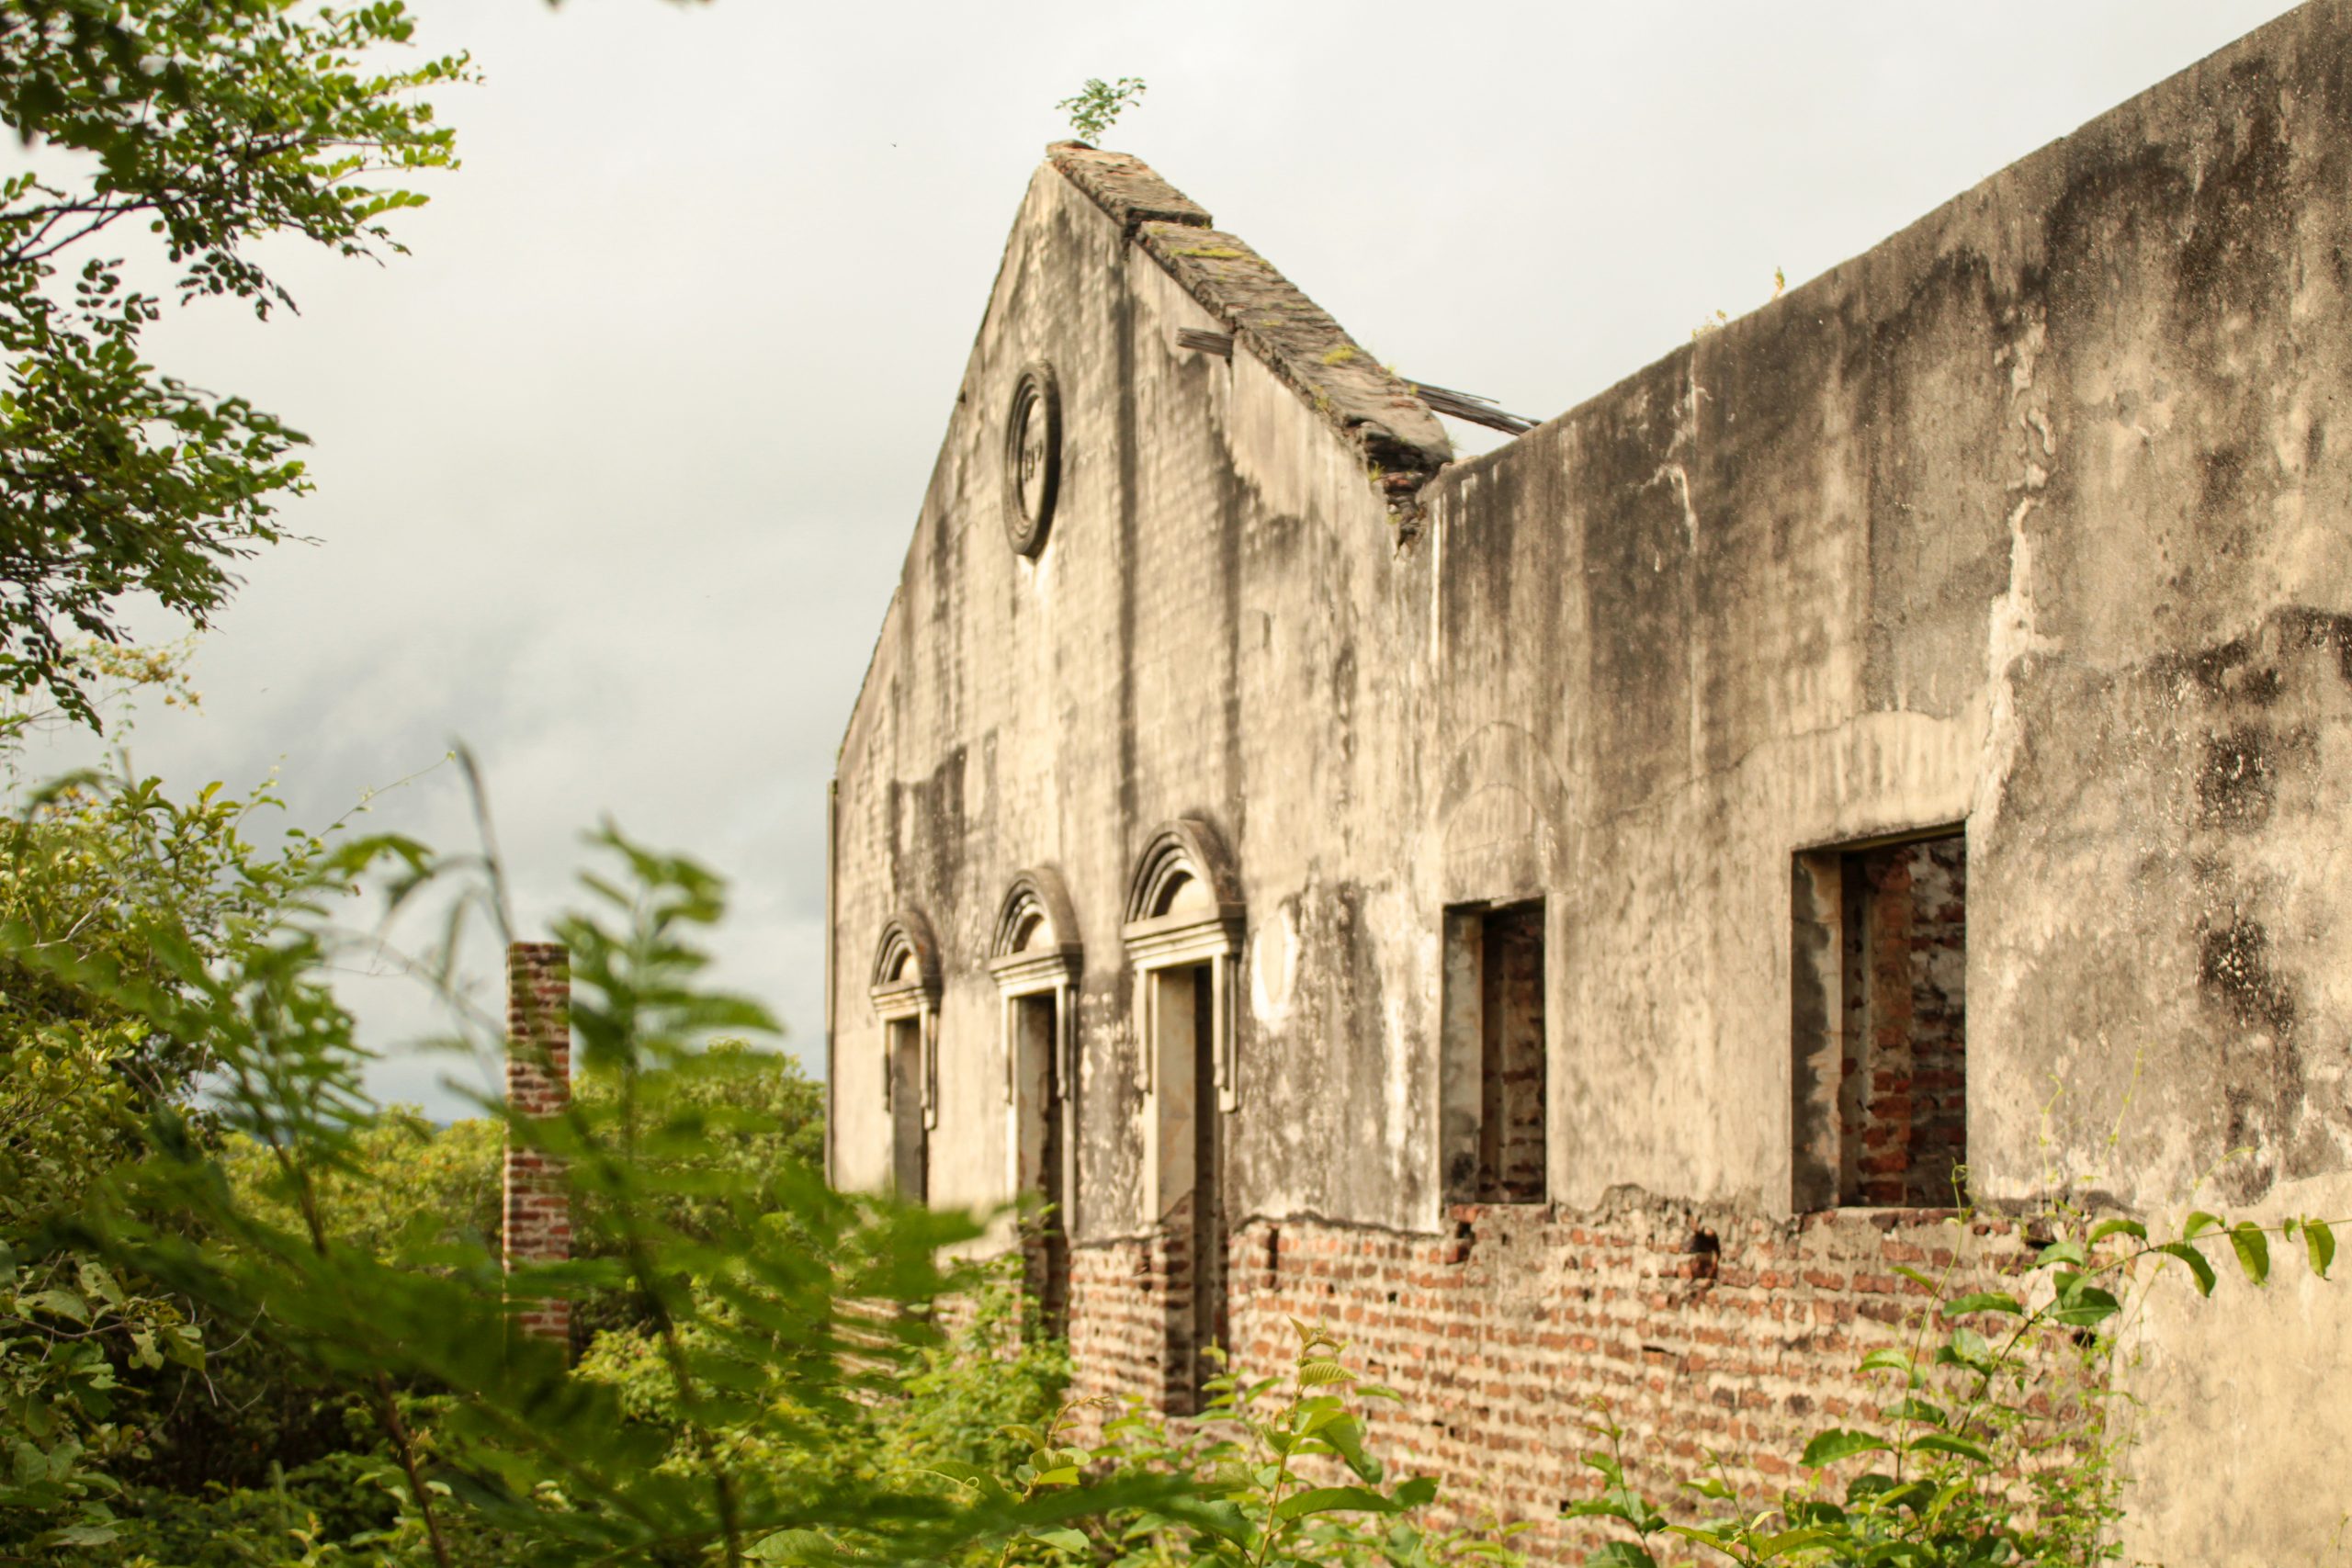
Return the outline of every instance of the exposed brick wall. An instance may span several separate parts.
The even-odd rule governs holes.
[[[509,1105],[518,1116],[540,1117],[560,1114],[571,1104],[568,951],[561,943],[514,942],[508,948],[508,1001],[505,1087]],[[510,1137],[503,1165],[503,1248],[504,1263],[560,1261],[571,1256],[571,1214],[560,1161],[538,1150],[515,1146]],[[551,1300],[533,1304],[517,1315],[518,1326],[526,1333],[560,1340],[570,1338],[570,1303]]]
[[[1919,1211],[1831,1212],[1783,1221],[1636,1201],[1589,1214],[1535,1206],[1456,1208],[1452,1235],[1418,1235],[1309,1222],[1252,1222],[1235,1235],[1228,1258],[1235,1341],[1242,1366],[1258,1375],[1284,1372],[1296,1350],[1293,1317],[1338,1332],[1361,1374],[1397,1390],[1402,1404],[1372,1404],[1372,1434],[1395,1472],[1437,1475],[1442,1506],[1456,1518],[1544,1521],[1520,1540],[1539,1562],[1578,1562],[1606,1533],[1556,1520],[1562,1503],[1593,1495],[1598,1483],[1581,1461],[1597,1398],[1627,1430],[1628,1467],[1654,1497],[1670,1497],[1713,1450],[1747,1462],[1732,1472],[1744,1487],[1776,1485],[1798,1477],[1793,1461],[1814,1431],[1883,1407],[1891,1393],[1856,1372],[1869,1349],[1894,1341],[1925,1294],[1894,1269],[1900,1263],[1933,1273],[1957,1258],[1962,1279],[1987,1279],[2022,1261],[2007,1224]],[[1148,1392],[1161,1385],[1162,1275],[1145,1243],[1125,1242],[1077,1252],[1072,1330],[1079,1394]]]
[[[1183,1267],[1184,1236],[1173,1235],[1080,1246],[1072,1250],[1069,1333],[1075,1371],[1071,1393],[1077,1397],[1140,1393],[1162,1406],[1183,1396],[1185,1368],[1171,1341],[1170,1324],[1188,1309],[1189,1272]]]
[[[1846,1146],[1853,1151],[1845,1201],[1868,1205],[1935,1205],[1954,1201],[1954,1171],[1967,1161],[1965,1070],[1966,864],[1964,839],[1953,836],[1862,852],[1849,857],[1853,918],[1849,934],[1849,1008],[1848,1077]]]

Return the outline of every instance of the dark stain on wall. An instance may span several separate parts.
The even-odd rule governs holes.
[[[902,786],[907,793],[903,820],[910,836],[912,864],[897,883],[904,897],[924,910],[941,942],[952,942],[957,902],[957,873],[965,858],[967,837],[964,807],[967,747],[956,746],[925,778],[907,786],[893,784],[894,796]]]
[[[2221,157],[2199,169],[2190,215],[2193,226],[2176,260],[2177,299],[2183,317],[2210,322],[2229,313],[2264,313],[2283,309],[2293,220],[2293,185],[2290,144],[2278,117],[2281,86],[2269,62],[2257,59],[2238,63],[2229,71],[2225,91],[2232,114],[2222,121],[2229,129]]]
[[[2270,818],[2276,803],[2277,779],[2268,731],[2258,727],[2244,726],[2207,738],[2197,785],[2200,818],[2205,825],[2240,831],[2259,827]]]
[[[1228,457],[1216,465],[1216,514],[1210,524],[1217,532],[1217,583],[1222,670],[1218,671],[1221,729],[1219,742],[1221,799],[1227,804],[1223,825],[1229,843],[1246,842],[1248,801],[1245,787],[1245,746],[1241,661],[1245,655],[1242,639],[1245,525],[1248,495]]]
[[[1111,654],[1118,664],[1116,813],[1119,844],[1133,845],[1138,834],[1136,635],[1137,621],[1140,440],[1136,403],[1136,333],[1132,290],[1123,275],[1111,291],[1109,333],[1116,354],[1114,385],[1107,389],[1115,409],[1117,451],[1116,509],[1117,593],[1116,637]],[[1127,246],[1120,246],[1121,270],[1132,265]],[[1123,964],[1119,985],[1123,1000],[1129,990]]]
[[[1584,507],[1582,548],[1589,614],[1596,796],[1628,803],[1648,798],[1687,773],[1690,681],[1690,546],[1684,485],[1669,464],[1679,456],[1675,432],[1687,389],[1690,351],[1685,349],[1650,367],[1579,421],[1575,452]]]
[[[2282,1038],[2293,1030],[2296,1015],[2296,1003],[2286,980],[2274,965],[2270,933],[2260,921],[2240,915],[2223,923],[2203,927],[2199,936],[2199,981],[2204,993],[2240,1027],[2263,1027]]]

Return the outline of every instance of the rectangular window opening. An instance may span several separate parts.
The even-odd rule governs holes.
[[[1540,1203],[1548,1198],[1546,1116],[1547,1074],[1545,906],[1537,900],[1507,906],[1458,908],[1445,911],[1442,1086],[1446,1197],[1452,1202]]]
[[[1797,1207],[1949,1207],[1960,1204],[1967,1155],[1965,1025],[1967,860],[1964,834],[1952,833],[1818,852],[1797,856],[1793,908],[1794,1195]]]
[[[891,1019],[886,1023],[888,1069],[891,1082],[892,1189],[899,1197],[916,1202],[928,1202],[928,1152],[924,1111],[923,1055],[920,1015]]]

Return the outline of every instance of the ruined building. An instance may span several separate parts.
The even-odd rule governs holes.
[[[1457,461],[1430,407],[1210,213],[1133,159],[1067,142],[1052,148],[1022,204],[842,753],[831,839],[831,1175],[966,1206],[1040,1191],[1062,1221],[1032,1249],[1035,1290],[1073,1341],[1082,1384],[1189,1407],[1210,1341],[1279,1369],[1295,1315],[1334,1324],[1403,1402],[1374,1430],[1468,1511],[1546,1519],[1577,1495],[1589,1397],[1610,1397],[1657,1491],[1707,1448],[1780,1455],[1861,1391],[1853,1363],[1906,1290],[1892,1266],[1968,1243],[1946,1220],[1957,1181],[1996,1209],[2069,1191],[2162,1219],[2199,1199],[2257,1218],[2352,1210],[2352,5],[2301,8],[1963,194],[1890,240],[1483,457]],[[2133,1524],[2173,1562],[2315,1562],[2340,1529],[2352,1449],[2336,1381],[2352,1366],[2352,1301],[2289,1269],[2207,1309],[2177,1283],[2154,1291],[2127,1373],[2148,1415]]]

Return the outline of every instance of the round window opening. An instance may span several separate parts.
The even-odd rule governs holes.
[[[1055,508],[1058,479],[1060,428],[1057,391],[1051,368],[1040,361],[1024,368],[1016,384],[1007,420],[1005,463],[1006,525],[1011,546],[1022,556],[1035,557],[1043,548]]]

